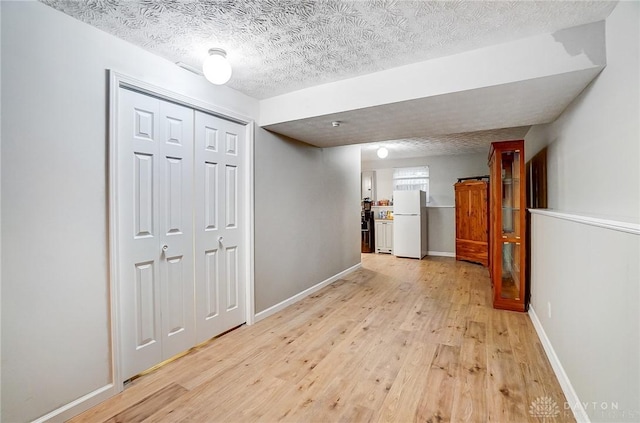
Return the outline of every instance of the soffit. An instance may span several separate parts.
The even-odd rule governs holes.
[[[341,145],[411,139],[413,143],[421,141],[433,145],[434,153],[425,155],[455,154],[478,151],[478,145],[470,133],[481,131],[480,139],[486,140],[486,135],[496,135],[491,141],[519,138],[523,136],[519,128],[553,121],[601,70],[596,68],[494,86],[343,112],[264,126],[269,130],[321,147],[329,147]],[[462,133],[468,133],[457,142],[450,142]],[[340,127],[332,127],[332,121],[340,121]],[[507,128],[516,128],[516,132],[501,132]],[[432,147],[424,146],[426,152]],[[471,143],[464,145],[465,139]]]

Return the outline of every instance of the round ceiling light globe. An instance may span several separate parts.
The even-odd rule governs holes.
[[[223,50],[211,49],[209,52],[210,55],[203,61],[203,73],[206,79],[210,82],[217,85],[222,85],[228,82],[232,74],[232,70],[230,65],[226,58],[226,54]]]
[[[388,149],[384,147],[382,147],[377,150],[377,156],[382,159],[386,158],[388,155]]]

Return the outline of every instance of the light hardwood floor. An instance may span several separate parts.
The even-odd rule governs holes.
[[[363,268],[282,311],[252,326],[243,326],[136,380],[120,394],[75,418],[72,422],[273,422],[277,421],[296,422],[531,422],[551,421],[530,414],[530,405],[539,398],[556,402],[560,413],[553,421],[574,421],[572,414],[564,409],[565,399],[527,314],[492,310],[490,284],[486,268],[448,258],[402,259],[382,254],[363,254]]]

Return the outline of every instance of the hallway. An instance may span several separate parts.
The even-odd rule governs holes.
[[[574,421],[572,413],[564,407],[565,399],[527,314],[493,310],[491,306],[491,290],[486,268],[448,258],[430,257],[420,261],[381,254],[363,254],[363,268],[282,311],[252,326],[243,326],[134,381],[119,395],[77,417],[73,422],[114,422],[243,421],[333,422],[396,421],[540,422],[542,417],[556,416],[556,421]]]

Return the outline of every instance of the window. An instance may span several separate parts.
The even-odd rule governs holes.
[[[427,201],[429,201],[429,171],[428,166],[424,166],[420,167],[416,167],[394,168],[393,173],[393,190],[422,190],[426,192]]]

